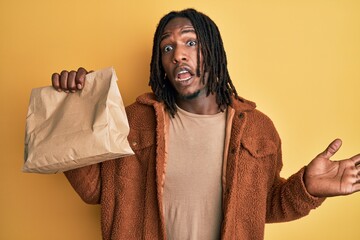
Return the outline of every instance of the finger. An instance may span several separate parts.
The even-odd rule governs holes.
[[[353,193],[356,192],[360,191],[360,183],[358,182],[354,184],[352,189],[353,191],[352,190]]]
[[[342,141],[339,139],[335,139],[334,141],[329,144],[329,145],[325,150],[325,151],[318,155],[321,157],[330,159],[340,148],[342,144]]]
[[[54,88],[55,89],[58,91],[61,91],[59,77],[60,79],[60,75],[57,73],[53,73],[52,76],[52,85]]]
[[[80,90],[83,89],[83,88],[85,84],[85,76],[87,73],[87,72],[84,68],[80,67],[77,72],[75,78],[75,80],[76,88]]]
[[[65,91],[66,92],[68,92],[67,82],[68,76],[68,71],[64,70],[63,70],[60,75],[60,85],[61,89]]]
[[[76,91],[76,87],[75,82],[76,71],[73,70],[69,72],[67,82],[67,87],[71,92],[75,92]]]
[[[351,158],[351,159],[354,163],[357,168],[360,168],[360,154],[358,154],[352,157]]]

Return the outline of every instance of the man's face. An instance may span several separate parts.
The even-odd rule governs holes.
[[[165,27],[162,35],[162,39],[160,45],[162,56],[162,65],[169,80],[178,93],[181,98],[186,99],[191,99],[196,97],[205,90],[205,86],[202,82],[203,74],[202,57],[200,53],[200,77],[196,76],[197,62],[197,50],[199,46],[198,43],[194,28],[188,18],[173,18]]]

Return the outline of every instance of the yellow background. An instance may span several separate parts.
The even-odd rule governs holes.
[[[150,90],[147,86],[153,33],[159,19],[170,10],[194,7],[210,16],[218,25],[221,31],[228,57],[230,73],[240,95],[257,102],[259,108],[273,119],[283,140],[284,164],[283,176],[287,177],[307,163],[336,137],[343,138],[344,145],[334,159],[349,157],[359,152],[360,116],[360,2],[356,0],[308,0],[286,1],[251,0],[246,1],[208,0],[158,0],[154,1],[96,0],[42,0],[20,1],[0,0],[0,154],[0,239],[9,240],[61,240],[100,240],[99,207],[84,204],[73,190],[62,174],[50,175],[26,174],[22,172],[25,119],[31,88],[49,85],[52,72],[75,69],[80,66],[95,70],[114,65],[119,79],[119,85],[125,104],[130,104],[140,93]],[[360,193],[351,196],[328,199],[322,206],[303,219],[288,223],[266,225],[266,239],[278,240],[299,239],[359,239]]]

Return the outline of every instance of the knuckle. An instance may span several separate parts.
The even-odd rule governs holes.
[[[79,67],[78,70],[78,72],[82,73],[86,73],[87,72],[85,68],[81,67]]]
[[[54,87],[58,87],[59,85],[59,75],[57,73],[53,73],[55,74],[52,74],[51,81],[52,79],[52,84]]]
[[[53,73],[51,77],[53,79],[55,79],[59,77],[59,74],[57,73]]]

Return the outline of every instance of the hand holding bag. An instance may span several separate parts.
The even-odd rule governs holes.
[[[47,87],[32,89],[26,122],[25,149],[23,172],[34,173],[57,173],[129,155],[134,154],[128,142],[129,127],[122,99],[116,82],[117,78],[113,67],[86,74],[86,83],[83,90],[73,93],[58,92],[52,87]]]

